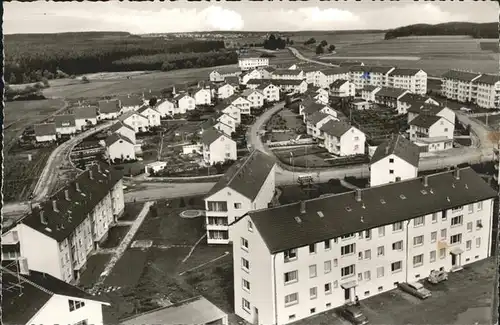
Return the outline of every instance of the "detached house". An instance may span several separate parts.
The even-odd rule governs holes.
[[[214,128],[209,128],[203,132],[202,136],[203,152],[203,156],[204,160],[207,165],[212,165],[218,163],[222,163],[228,160],[237,160],[237,152],[236,143],[231,137],[220,131]]]
[[[257,69],[252,69],[241,76],[241,84],[246,85],[249,80],[256,79],[263,79],[263,74],[262,76],[261,70]]]
[[[155,99],[159,101],[165,97],[162,91],[157,91],[149,89],[149,91],[145,92],[144,91],[142,95],[143,103],[145,104],[149,104],[149,101],[154,98]]]
[[[61,115],[56,115],[54,118],[56,128],[56,132],[61,135],[72,135],[76,133],[77,131],[75,116],[76,115],[70,114],[65,114]]]
[[[296,80],[304,80],[305,76],[303,71],[299,69],[277,69],[279,70],[275,70],[272,74],[272,79],[277,79]]]
[[[216,93],[218,98],[221,99],[225,99],[231,96],[235,93],[235,87],[227,83],[224,83],[222,84],[216,88]]]
[[[329,102],[329,92],[327,89],[313,86],[308,88],[306,92],[304,94],[313,98],[316,102],[321,103],[327,105]]]
[[[364,133],[355,127],[343,121],[335,120],[330,120],[321,127],[320,131],[323,135],[324,141],[323,143],[325,148],[331,153],[338,156],[344,156],[361,155],[365,153],[365,147],[366,137]]]
[[[57,134],[56,127],[55,123],[45,123],[41,124],[35,124],[34,127],[36,142],[40,143],[56,141],[57,139]]]
[[[132,160],[136,160],[135,151],[135,145],[134,141],[124,136],[119,133],[114,133],[105,139],[106,150],[107,156],[110,161],[114,161],[116,159],[123,161]]]
[[[239,109],[241,114],[248,115],[252,114],[251,113],[250,108],[252,103],[249,100],[242,96],[238,95],[234,95],[223,101],[227,104],[233,105]]]
[[[450,149],[453,147],[454,123],[440,116],[436,115],[426,114],[425,113],[417,116],[409,123],[410,127],[409,131],[410,139],[417,145],[426,149],[424,151],[432,152],[435,151],[440,151]]]
[[[236,122],[236,125],[239,125],[241,122],[241,113],[239,108],[235,106],[230,104],[226,104],[222,103],[215,108],[215,111],[219,113],[223,113],[233,117]]]
[[[125,113],[124,115],[120,116],[119,120],[124,123],[128,125],[134,129],[135,133],[142,132],[147,132],[149,128],[149,122],[148,118],[141,114],[137,112],[132,111],[132,112]]]
[[[397,106],[398,114],[402,115],[407,113],[411,110],[419,109],[422,105],[427,104],[439,105],[439,103],[433,99],[429,97],[411,93],[407,93],[399,98],[397,102]]]
[[[206,88],[200,88],[202,89],[198,89],[193,92],[193,96],[195,100],[195,105],[210,105],[212,100],[211,94],[211,90]]]
[[[232,133],[236,131],[236,127],[238,124],[236,119],[230,115],[225,113],[224,113],[219,116],[218,116],[216,120],[220,123],[229,126],[230,130],[231,130],[230,133],[225,133],[228,134],[230,136]]]
[[[440,116],[446,119],[453,124],[455,123],[455,119],[456,115],[455,112],[447,107],[433,104],[412,104],[408,109],[408,118],[407,120],[409,124],[413,119],[422,114],[433,115]]]
[[[110,135],[114,133],[116,133],[124,137],[130,139],[135,145],[136,141],[136,133],[134,129],[130,126],[120,121],[118,121],[112,125],[108,130],[108,134]]]
[[[184,114],[188,111],[194,110],[195,108],[195,99],[188,95],[184,93],[175,96],[173,99],[176,105],[179,109],[179,111],[178,109],[179,114]]]
[[[242,96],[247,97],[245,98],[251,102],[250,107],[253,108],[259,108],[263,106],[264,105],[264,101],[267,97],[260,91],[262,90],[255,89],[257,90],[251,89],[245,89],[247,90],[243,91]]]
[[[339,97],[354,97],[355,95],[355,85],[347,80],[341,79],[336,79],[330,86],[330,91],[332,95],[332,96]]]
[[[266,66],[268,67],[262,67],[258,68],[261,75],[261,78],[266,79],[271,79],[272,77],[272,75],[276,69],[272,67]]]
[[[399,99],[404,95],[410,91],[402,89],[397,88],[393,88],[383,87],[375,94],[375,102],[378,104],[384,105],[390,108],[398,109],[397,108],[397,104]]]
[[[109,228],[124,211],[124,203],[122,177],[122,173],[104,165],[99,164],[91,166],[88,170],[81,173],[47,200],[35,208],[11,227],[2,229],[2,250],[8,249],[14,253],[9,256],[3,256],[3,260],[14,260],[20,257],[28,260],[30,269],[46,273],[67,283],[74,283],[79,279],[80,275],[93,251],[107,238]],[[62,315],[63,311],[51,312],[46,320],[54,323],[54,315]]]
[[[361,97],[366,101],[371,102],[375,102],[375,97],[378,91],[379,91],[383,88],[381,87],[380,87],[369,85],[365,85],[361,90]]]
[[[306,123],[308,117],[316,112],[320,112],[325,113],[334,117],[337,119],[342,119],[341,113],[335,110],[327,105],[315,102],[310,98],[308,98],[299,104],[299,113],[303,118],[304,123]]]
[[[101,120],[114,119],[118,118],[120,114],[120,105],[119,100],[103,100],[98,102],[98,106],[99,114],[98,118]]]
[[[419,147],[399,134],[398,136],[394,136],[378,146],[371,158],[370,167],[370,186],[372,187],[389,183],[402,181],[417,177],[420,151]]]
[[[211,129],[215,129],[230,137],[233,132],[234,132],[235,128],[234,126],[231,126],[220,121],[215,118],[209,118],[209,119],[202,123],[200,129],[199,134],[201,135],[206,131]],[[226,114],[220,113],[219,113],[219,117]]]
[[[178,114],[175,107],[174,103],[167,99],[162,99],[158,101],[154,107],[160,114],[161,117],[174,116],[172,115]]]
[[[279,101],[280,97],[280,90],[275,84],[269,83],[265,83],[267,84],[260,84],[256,89],[262,93],[265,97],[264,99],[268,102],[274,102]]]
[[[242,73],[240,69],[237,67],[230,67],[228,68],[218,68],[212,71],[209,76],[210,81],[215,82],[223,82],[227,77],[231,77],[238,76]]]
[[[121,110],[120,111],[122,114],[130,111],[134,111],[139,109],[144,102],[142,98],[136,95],[129,95],[131,94],[123,96],[119,96],[118,99],[120,103]]]
[[[159,111],[152,107],[148,105],[143,105],[137,112],[148,119],[148,128],[156,127],[161,125],[161,115]]]
[[[267,208],[274,196],[275,188],[275,161],[269,156],[257,150],[253,150],[248,156],[233,164],[225,174],[205,196],[207,240],[208,244],[228,244],[232,239],[236,247],[240,242],[240,237],[233,237],[230,233],[229,226],[248,212],[252,210]]]
[[[317,139],[318,138],[322,139],[323,138],[322,133],[320,130],[324,124],[325,125],[328,122],[333,120],[337,120],[336,118],[320,111],[318,111],[308,116],[306,120],[307,134],[312,136],[312,137]]]
[[[73,110],[73,113],[75,117],[75,122],[76,128],[78,131],[82,131],[87,128],[93,126],[97,124],[97,107],[91,106],[87,107],[80,107]]]

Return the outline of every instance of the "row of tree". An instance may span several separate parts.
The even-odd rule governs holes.
[[[284,39],[283,40],[280,36],[276,37],[274,34],[271,34],[268,39],[263,42],[263,47],[266,49],[272,50],[283,49],[288,45],[293,45],[293,41],[288,38]]]
[[[457,22],[450,22],[452,23],[434,24],[436,25],[424,24],[418,24],[401,27],[392,30],[386,33],[384,38],[387,40],[399,37],[412,36],[425,36],[458,35],[468,35],[474,38],[491,38],[498,39],[499,36],[498,23],[479,23]]]

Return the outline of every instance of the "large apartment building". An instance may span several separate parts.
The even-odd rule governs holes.
[[[232,225],[234,269],[234,304],[236,314],[252,324],[287,324],[353,302],[357,296],[361,300],[396,288],[397,283],[415,281],[426,278],[432,270],[459,271],[463,266],[490,256],[493,206],[497,193],[470,168],[459,169],[371,188],[250,212]]]
[[[2,236],[2,256],[4,260],[14,260],[22,257],[27,259],[32,270],[43,272],[69,283],[78,280],[80,274],[85,268],[87,259],[91,254],[107,237],[109,228],[124,211],[124,200],[122,178],[121,172],[99,165],[92,166],[81,174],[73,181],[54,194],[50,199],[42,203],[9,229],[4,229]]]
[[[496,75],[481,74],[472,72],[450,70],[443,75],[442,80],[442,86],[441,93],[444,97],[465,103],[470,102],[474,103],[483,108],[500,108],[500,76]]]
[[[356,89],[360,89],[366,86],[385,87],[404,89],[416,94],[426,94],[427,90],[427,73],[420,69],[408,69],[380,66],[358,66],[349,66],[349,80],[355,84]]]
[[[275,161],[267,155],[255,149],[250,155],[234,164],[207,194],[205,198],[206,210],[206,222],[207,240],[208,244],[227,244],[231,241],[228,225],[249,211],[257,209],[267,208],[274,196],[275,186]]]
[[[246,71],[254,68],[265,67],[269,66],[269,58],[255,57],[240,57],[238,61],[239,67],[242,71]]]

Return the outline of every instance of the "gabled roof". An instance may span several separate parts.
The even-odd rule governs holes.
[[[376,89],[379,88],[379,87],[371,85],[366,85],[360,90],[364,91],[368,91],[371,92]]]
[[[2,304],[2,323],[6,325],[14,325],[27,324],[46,304],[54,295],[59,295],[68,297],[75,300],[82,299],[96,301],[108,305],[101,297],[97,297],[83,291],[76,287],[54,277],[48,274],[32,270],[27,274],[18,274],[12,267],[7,267],[6,263],[2,262],[2,293],[3,297]]]
[[[232,189],[249,199],[253,201],[257,196],[264,183],[275,164],[275,160],[273,158],[258,150],[254,150],[246,157],[241,159],[231,166],[225,174],[214,186],[207,194],[204,198],[208,198],[212,195],[227,187]]]
[[[445,107],[436,105],[431,104],[427,104],[423,102],[413,102],[408,109],[408,113],[409,112],[420,114],[435,115],[442,111]]]
[[[131,144],[134,145],[133,141],[128,138],[127,137],[122,135],[119,133],[113,133],[104,140],[107,147],[111,146],[111,145],[120,140],[122,140]]]
[[[315,126],[318,123],[324,119],[329,117],[330,115],[327,114],[319,111],[309,115],[308,114],[307,121]]]
[[[386,66],[370,66],[369,69],[370,72],[373,73],[387,74],[388,73],[393,69],[394,69],[394,67]],[[399,69],[396,69],[392,71],[395,71]],[[400,68],[399,70],[401,70]],[[417,70],[418,72],[418,69]],[[391,73],[392,75],[392,72]]]
[[[62,115],[58,115],[54,116],[54,120],[56,127],[57,128],[62,127],[75,126],[76,124],[75,115],[71,114],[64,114]]]
[[[343,85],[348,82],[348,80],[338,79],[334,81],[330,86],[330,88],[338,88],[342,86]]]
[[[101,114],[118,113],[120,110],[119,101],[116,99],[112,100],[103,100],[98,102],[99,111]]]
[[[331,67],[333,68],[329,68],[323,69],[321,71],[322,73],[327,76],[331,75],[344,74],[349,72],[349,69],[345,67]]]
[[[273,83],[269,82],[267,83],[262,83],[255,88],[260,91],[262,90],[265,90],[268,86],[273,85],[274,85]]]
[[[328,107],[328,105],[316,103],[317,102],[309,102],[305,104],[303,101],[304,107],[305,105],[303,112],[304,113],[307,115],[312,114],[321,110],[325,107]]]
[[[301,202],[294,203],[273,208],[251,211],[247,214],[263,239],[270,253],[275,254],[293,248],[301,247],[350,234],[354,234],[358,232],[412,219],[416,217],[426,215],[496,197],[497,193],[478,175],[470,168],[460,169],[460,178],[456,179],[451,171],[427,176],[428,187],[424,186],[421,178],[412,179],[359,190],[361,201],[357,201],[354,191],[305,201],[305,212],[301,214]]]
[[[297,86],[307,81],[303,80],[291,79],[272,79],[271,83],[277,86],[284,85]]]
[[[233,102],[239,98],[241,98],[245,100],[245,101],[249,101],[246,98],[239,94],[233,94],[233,95],[223,100],[224,103],[232,104],[232,102]]]
[[[229,77],[225,77],[224,80],[227,83],[233,85],[239,85],[239,77],[237,76],[227,76]]]
[[[264,96],[260,90],[261,87],[265,85],[261,85],[255,89],[246,89],[240,94],[244,97],[247,97],[253,93],[257,93],[261,95],[262,96]],[[266,84],[264,88],[268,86]]]
[[[147,100],[152,99],[150,98],[162,99],[164,96],[163,92],[158,90],[151,90],[151,89],[148,91],[143,93],[143,97]]]
[[[152,107],[148,105],[144,105],[138,109],[137,112],[137,113],[141,114],[149,109],[150,109],[155,112],[159,114],[160,114],[156,109],[155,107]]]
[[[320,130],[325,133],[332,136],[339,138],[341,137],[353,127],[349,124],[341,121],[331,120],[322,126]]]
[[[391,98],[396,99],[402,95],[406,92],[408,92],[407,90],[398,88],[382,87],[381,88],[375,95],[377,97],[387,97]]]
[[[440,120],[442,117],[434,115],[420,114],[412,120],[410,121],[409,125],[412,125],[428,129],[429,128]]]
[[[211,127],[203,131],[202,136],[202,143],[208,146],[210,145],[222,136],[232,139],[228,137],[222,132],[218,130],[214,127]],[[215,124],[217,123],[216,121]]]
[[[178,95],[174,96],[173,100],[175,101],[179,101],[180,100],[184,97],[188,97],[193,98],[186,93],[182,93],[180,94],[176,94]]]
[[[46,201],[40,204],[41,210],[37,208],[20,221],[20,223],[24,224],[47,236],[60,242],[69,237],[95,207],[99,203],[122,178],[122,173],[113,169],[106,165],[100,164],[100,173],[97,165],[90,166],[90,169],[79,174],[76,178],[53,195]],[[39,211],[43,211],[44,215],[48,221],[48,225],[42,224]],[[52,200],[56,201],[58,211],[53,211],[53,205]],[[65,197],[65,189],[69,191],[69,202]],[[78,192],[74,184],[79,183],[80,192]],[[90,170],[92,175],[93,179],[90,178]]]
[[[232,85],[226,82],[224,82],[216,86],[217,89],[221,88],[225,86],[229,86],[233,88],[234,88],[234,85]]]
[[[419,161],[420,151],[419,147],[407,139],[400,135],[395,136],[388,140],[378,146],[373,155],[371,159],[371,165],[386,157],[393,154],[412,165],[413,166],[418,167]]]
[[[135,130],[130,126],[128,124],[121,122],[123,121],[118,121],[112,125],[109,129],[110,132],[115,132],[120,129],[120,128],[125,127],[133,131]]]
[[[145,119],[148,119],[145,116],[135,111],[129,111],[119,117],[118,119],[123,122],[131,116],[136,115],[137,115]]]
[[[35,124],[34,127],[35,136],[39,136],[56,135],[56,127],[55,123],[44,123],[40,124]]]
[[[368,66],[355,65],[353,66],[348,66],[349,72],[358,72],[362,73],[364,72],[368,72],[370,71],[370,67]]]
[[[210,92],[210,89],[204,88],[198,88],[194,90],[193,91],[192,93],[193,95],[201,91],[206,91]]]
[[[419,72],[419,71],[423,71],[421,69],[411,68],[397,68],[395,69],[388,74],[391,76],[413,76]]]
[[[498,82],[500,81],[500,77],[499,75],[495,75],[483,74],[481,76],[473,81],[474,83],[483,84],[494,85]]]
[[[92,119],[97,117],[97,107],[93,106],[88,106],[90,107],[81,107],[73,109],[73,113],[75,117],[75,119]]]
[[[247,81],[247,85],[251,85],[253,84],[257,85],[266,84],[270,83],[278,79],[251,79]]]
[[[226,113],[222,113],[224,114],[220,114],[217,118],[218,121],[220,121],[222,117],[226,116],[226,117],[231,119],[232,120],[237,120],[234,117]]]
[[[419,101],[424,102],[428,99],[429,99],[429,97],[418,94],[409,93],[409,92],[405,94],[398,100],[401,102],[410,103]]]
[[[238,67],[219,67],[211,71],[213,72],[215,71],[222,75],[227,74],[231,74],[241,72],[241,69]]]
[[[291,70],[289,69],[278,69],[273,72],[273,75],[292,75],[296,76],[302,73],[302,70],[300,69]]]
[[[463,71],[453,70],[449,70],[449,71],[443,74],[442,77],[444,79],[451,79],[463,81],[467,82],[471,82],[474,79],[480,76],[480,74],[476,73]]]
[[[260,67],[261,70],[264,70],[270,73],[274,72],[275,70],[276,72],[276,69],[272,67],[268,66],[264,67]]]
[[[128,107],[139,106],[143,104],[143,100],[138,96],[134,95],[125,95],[123,96],[118,96],[118,100],[120,100],[121,107]]]

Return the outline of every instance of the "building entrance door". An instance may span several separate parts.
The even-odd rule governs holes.
[[[350,288],[346,288],[345,290],[344,288],[344,296],[346,301],[350,301],[351,299],[351,290]]]

